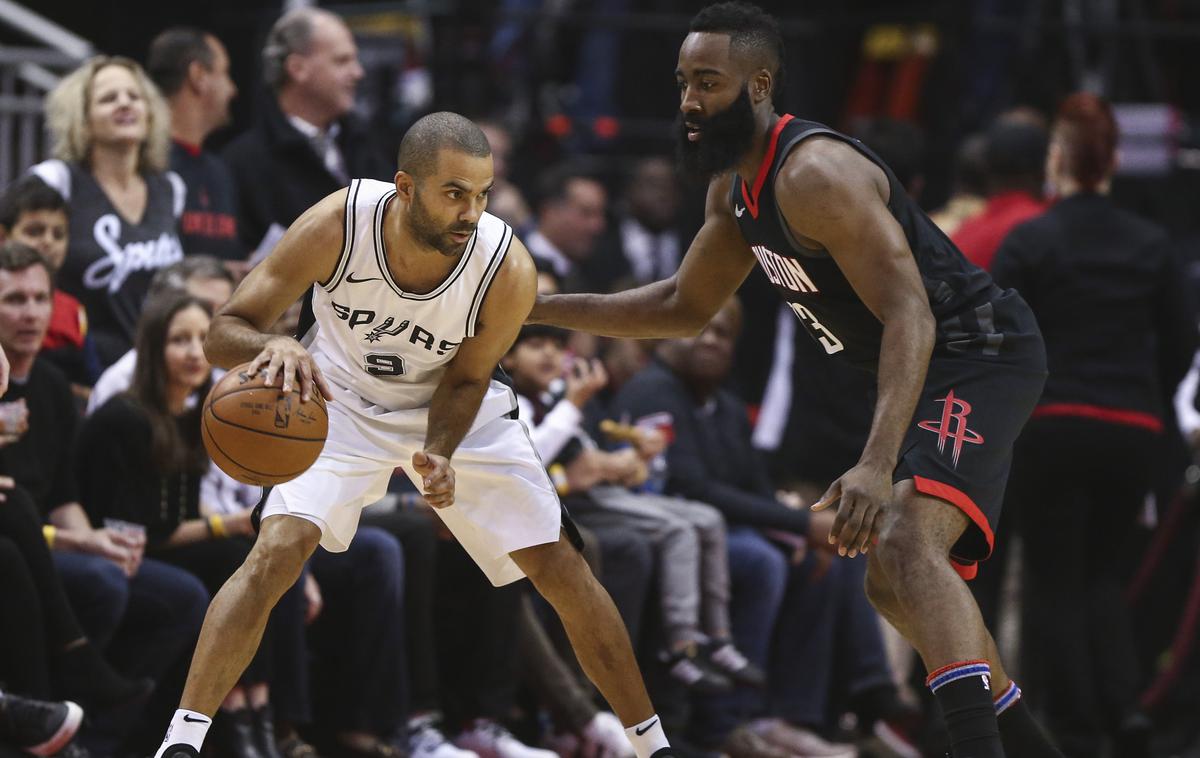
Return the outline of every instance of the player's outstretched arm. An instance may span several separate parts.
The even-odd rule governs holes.
[[[251,371],[266,366],[268,385],[281,373],[282,389],[287,393],[298,381],[304,401],[315,389],[331,400],[332,395],[307,351],[293,338],[269,334],[268,330],[293,303],[316,282],[326,281],[335,269],[343,244],[343,224],[346,193],[344,189],[325,198],[308,210],[290,227],[271,254],[248,274],[229,301],[213,318],[205,345],[206,356],[215,365],[227,368],[252,361]]]
[[[481,306],[476,325],[475,336],[464,340],[447,367],[431,400],[424,451],[414,455],[413,467],[423,477],[425,499],[435,507],[445,507],[453,502],[453,472],[448,462],[473,423],[497,365],[513,343],[533,303],[536,290],[536,271],[529,253],[519,240],[514,239],[503,264],[493,280]]]
[[[934,321],[921,275],[903,230],[887,208],[888,188],[885,173],[847,144],[827,139],[812,139],[803,144],[790,154],[775,185],[782,212],[793,231],[822,245],[831,255],[862,301],[884,325],[878,371],[878,399],[869,437],[858,465],[836,482],[814,508],[826,508],[840,497],[841,503],[831,537],[844,553],[854,554],[867,548],[875,531],[882,526],[881,509],[891,500],[893,471],[923,385],[934,341]]]
[[[754,266],[754,258],[728,206],[731,178],[727,175],[714,180],[710,185],[706,202],[706,219],[674,276],[642,287],[609,295],[587,294],[539,296],[528,319],[532,323],[543,323],[613,337],[650,338],[693,336],[703,328],[736,290]]]

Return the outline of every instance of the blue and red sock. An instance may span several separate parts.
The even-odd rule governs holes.
[[[954,758],[1005,758],[993,701],[990,666],[985,659],[952,663],[936,670],[927,677],[927,683],[942,709],[951,743]]]
[[[1022,697],[1022,692],[1015,682],[1010,682],[1009,686],[995,698],[994,705],[1003,744],[1009,756],[1027,756],[1031,758],[1063,758],[1063,754],[1056,748],[1046,733],[1037,723]]]

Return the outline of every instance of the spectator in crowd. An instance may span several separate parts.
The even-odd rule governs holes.
[[[1037,112],[1027,108],[1016,108],[1000,115],[986,132],[984,158],[985,178],[987,190],[985,203],[979,213],[964,221],[951,238],[970,261],[986,269],[990,267],[996,250],[1010,231],[1019,224],[1043,212],[1048,204],[1042,199],[1047,137],[1046,125]],[[986,625],[991,629],[997,629],[1005,612],[1001,599],[1009,564],[1009,557],[1016,514],[1014,509],[1004,509],[994,530],[994,548],[989,560],[980,564],[978,574],[970,586]]]
[[[981,212],[963,222],[950,238],[971,262],[985,269],[990,269],[996,250],[1007,235],[1018,224],[1042,213],[1047,207],[1042,195],[1047,144],[1046,129],[1019,111],[1013,116],[1002,116],[989,128],[986,138],[985,162],[987,173],[987,201]]]
[[[309,641],[314,654],[314,722],[328,738],[320,743],[324,752],[349,758],[399,758],[407,753],[410,734],[403,726],[411,688],[406,656],[405,603],[407,555],[399,541],[384,530],[363,525],[353,541],[364,543],[339,554],[318,549],[310,560],[311,573],[319,587],[324,610],[310,628]],[[410,754],[414,758],[474,758],[449,746],[439,731]]]
[[[577,165],[564,164],[547,170],[539,179],[536,229],[525,237],[526,246],[535,258],[549,261],[566,292],[578,291],[583,286],[592,287],[581,267],[594,253],[598,239],[605,229],[606,223],[607,193],[602,183]]]
[[[530,590],[523,591],[517,625],[517,651],[523,683],[533,692],[540,706],[550,714],[558,731],[544,740],[546,746],[560,755],[579,752],[586,755],[600,754],[618,758],[634,758],[636,752],[625,734],[620,721],[612,712],[599,710],[593,697],[594,688],[562,657],[536,612]],[[595,549],[595,535],[585,534],[586,527],[579,530],[585,542],[584,559]],[[602,568],[589,560],[589,566],[597,576],[602,576]]]
[[[631,172],[614,226],[604,238],[595,253],[582,264],[584,275],[590,284],[606,292],[637,286],[668,277],[677,271],[685,246],[676,225],[682,199],[680,186],[672,162],[665,157],[653,156],[638,161]]]
[[[376,153],[366,128],[352,117],[357,87],[363,75],[354,38],[340,17],[324,9],[302,8],[285,13],[270,30],[262,54],[263,73],[274,97],[267,101],[256,125],[227,146],[223,155],[233,173],[239,197],[238,230],[245,247],[261,257],[302,212],[328,194],[346,186],[352,178],[391,179],[395,166]]]
[[[929,214],[930,218],[941,231],[948,236],[953,236],[963,222],[981,212],[986,202],[987,185],[986,174],[986,134],[976,133],[966,136],[957,147],[953,163],[953,173],[951,194],[945,205]]]
[[[568,488],[559,494],[569,511],[579,509],[592,511],[587,515],[588,525],[579,529],[585,543],[585,558],[590,554],[587,547],[594,537],[597,555],[588,562],[612,598],[635,644],[641,639],[642,619],[649,595],[654,561],[654,547],[649,539],[628,529],[618,514],[610,514],[595,510],[589,498],[572,490],[568,481]],[[548,261],[535,258],[539,294],[557,294],[560,290],[559,280]],[[605,369],[609,375],[609,385],[598,390],[597,397],[609,391],[623,371],[614,371],[612,365],[606,361]],[[570,660],[578,664],[564,635],[556,640],[560,651]]]
[[[561,481],[567,481],[569,466],[569,491],[587,494],[592,507],[575,509],[586,527],[588,509],[617,514],[625,527],[649,537],[657,548],[659,589],[667,648],[663,656],[673,676],[700,693],[728,690],[733,681],[753,685],[762,685],[765,675],[733,646],[728,612],[729,573],[724,524],[717,510],[703,503],[630,490],[643,487],[649,475],[648,463],[660,455],[666,443],[656,430],[637,436],[635,445],[613,452],[602,451],[583,429],[583,409],[594,394],[608,382],[600,362],[577,359],[567,371],[563,395],[557,396],[550,390],[563,376],[565,332],[552,327],[526,326],[501,364],[514,380],[520,417],[525,419],[541,459],[552,462],[550,473]]]
[[[447,723],[459,732],[453,739],[456,745],[483,758],[555,758],[555,753],[528,745],[515,737],[505,725],[513,712],[520,675],[516,647],[519,613],[523,588],[518,582],[494,588],[457,541],[447,538],[438,540],[436,580],[434,599],[438,662]]]
[[[226,303],[232,295],[235,279],[226,266],[214,257],[198,255],[188,257],[167,268],[161,269],[152,279],[147,298],[153,299],[170,290],[185,291],[203,301],[214,312]],[[89,415],[114,396],[129,389],[132,385],[136,371],[137,351],[133,347],[103,372],[89,396],[87,410]]]
[[[396,730],[392,744],[406,752],[410,758],[474,758],[469,752],[456,748],[442,731],[445,724],[442,703],[442,687],[437,648],[441,643],[435,631],[435,602],[437,562],[437,533],[436,518],[424,508],[399,508],[389,511],[376,507],[364,509],[355,543],[360,541],[364,528],[399,543],[403,561],[398,581],[402,582],[404,603],[393,630],[397,655],[404,654],[407,675],[401,695],[405,695],[406,722]],[[322,560],[313,560],[314,571],[334,565],[340,555],[353,556],[356,550],[354,542],[344,554],[333,554],[317,551]],[[351,581],[350,587],[355,588],[362,583],[353,581],[360,569],[348,568],[343,575]],[[371,667],[374,654],[362,659],[363,666]],[[369,603],[372,598],[364,593],[359,599],[360,604]],[[324,584],[330,584],[334,578],[319,574]],[[339,591],[338,585],[331,585],[333,593]]]
[[[1016,446],[1008,497],[1018,506],[1025,567],[1025,670],[1035,677],[1048,724],[1067,756],[1099,756],[1105,735],[1116,737],[1120,756],[1148,755],[1148,722],[1137,710],[1142,681],[1129,610],[1123,599],[1122,555],[1151,485],[1152,468],[1162,448],[1163,413],[1197,346],[1196,316],[1185,281],[1162,229],[1116,207],[1108,197],[1117,158],[1118,129],[1109,104],[1092,94],[1075,94],[1063,101],[1052,127],[1045,172],[1059,202],[1044,214],[1015,228],[996,253],[993,270],[997,285],[1016,288],[1033,309],[1045,338],[1050,375],[1040,402]]]
[[[826,742],[820,735],[836,717],[831,699],[835,673],[867,727],[892,740],[903,739],[887,723],[896,699],[875,614],[861,589],[866,567],[832,558],[825,548],[832,518],[808,512],[800,498],[773,488],[764,463],[752,446],[745,404],[722,386],[730,371],[741,317],[740,305],[734,298],[695,338],[668,340],[659,345],[657,360],[625,385],[613,407],[637,422],[664,426],[674,441],[668,449],[667,488],[686,497],[702,497],[723,511],[730,526],[730,541],[771,566],[770,580],[759,585],[734,584],[734,637],[751,658],[772,673],[766,702],[747,693],[709,703],[699,714],[709,739],[730,728],[736,718],[754,718],[747,729],[731,734],[730,750],[749,755],[765,755],[773,748],[797,755],[853,755],[852,746]],[[762,625],[759,595],[775,593],[778,610]],[[775,653],[768,655],[772,632],[778,634]],[[753,623],[744,611],[755,608]],[[766,542],[761,529],[779,546]]]
[[[60,194],[35,177],[27,176],[14,183],[0,199],[0,243],[9,238],[27,245],[38,251],[54,271],[60,270],[67,255],[69,222],[66,203]],[[93,385],[100,373],[100,365],[94,341],[88,336],[86,311],[78,300],[55,286],[51,319],[42,349],[42,357],[59,367],[82,395]]]
[[[19,418],[18,434],[8,436],[0,452],[0,471],[14,478],[32,498],[49,547],[53,550],[54,566],[85,635],[96,646],[79,644],[64,654],[62,664],[52,664],[51,674],[68,679],[61,687],[67,695],[93,705],[133,699],[138,695],[100,669],[95,650],[104,649],[120,671],[135,677],[150,677],[161,683],[172,664],[187,652],[198,633],[208,595],[190,575],[153,559],[142,559],[143,541],[114,527],[94,528],[78,501],[70,459],[77,423],[74,399],[61,372],[38,356],[49,314],[49,269],[43,258],[29,248],[11,241],[0,248],[0,342],[12,359],[14,380],[5,401],[6,418]],[[108,739],[119,740],[128,724],[104,718],[93,721]],[[59,616],[52,638],[70,627]],[[50,588],[42,586],[46,604],[53,600]],[[5,506],[4,510],[14,516],[18,509]]]
[[[246,249],[237,235],[237,195],[233,177],[224,161],[203,148],[206,138],[230,122],[230,104],[238,91],[229,74],[230,61],[225,48],[215,36],[190,27],[173,27],[162,32],[151,43],[147,60],[147,71],[167,100],[170,110],[172,145],[170,155],[170,167],[182,179],[187,191],[181,222],[180,235],[185,255],[209,255],[235,265],[246,261]]]
[[[71,698],[90,707],[104,709],[128,703],[149,693],[150,682],[129,680],[115,671],[85,634],[71,606],[54,563],[46,538],[54,533],[44,529],[41,516],[31,496],[9,476],[0,476],[0,494],[4,498],[0,513],[0,559],[4,580],[0,590],[6,612],[0,622],[0,678],[10,690],[40,699]]]
[[[136,347],[138,358],[131,391],[115,396],[88,417],[80,432],[77,468],[82,499],[92,519],[116,518],[145,527],[148,552],[154,557],[196,575],[212,594],[241,565],[252,545],[253,530],[249,511],[227,518],[217,515],[201,518],[199,508],[200,481],[211,465],[200,438],[200,406],[187,401],[194,395],[204,396],[211,382],[211,368],[202,351],[210,317],[208,303],[185,293],[169,292],[148,302],[140,323]],[[213,736],[223,750],[240,758],[272,758],[277,755],[271,713],[268,704],[272,637],[281,626],[303,624],[305,600],[300,582],[281,599],[256,655],[240,682],[223,702],[221,725]]]
[[[494,183],[489,194],[488,212],[502,219],[512,227],[519,236],[523,236],[525,231],[532,223],[533,217],[528,203],[518,187],[512,183],[510,173],[510,163],[513,150],[513,134],[502,122],[495,120],[484,120],[477,123],[486,136],[492,151],[494,176]]]
[[[919,200],[925,188],[924,166],[926,153],[924,133],[920,127],[910,121],[887,118],[876,118],[861,122],[852,134],[882,157],[895,174],[909,195]]]
[[[124,57],[95,56],[62,80],[46,98],[46,120],[53,139],[55,158],[33,166],[34,173],[63,196],[69,207],[69,252],[58,274],[58,286],[84,304],[102,367],[109,366],[131,347],[138,318],[153,272],[182,259],[183,252],[178,233],[178,222],[184,206],[186,190],[179,176],[168,170],[169,112],[159,92],[138,64]]]

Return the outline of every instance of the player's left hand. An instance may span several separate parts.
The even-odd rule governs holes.
[[[454,503],[455,475],[448,458],[423,451],[414,453],[412,460],[413,469],[422,476],[423,484],[423,495],[427,503],[434,508],[446,508]]]
[[[822,511],[840,500],[835,521],[828,538],[829,543],[837,546],[839,555],[853,557],[860,553],[866,553],[877,538],[883,523],[883,512],[892,498],[892,469],[861,462],[832,484],[820,500],[811,507],[813,511]]]

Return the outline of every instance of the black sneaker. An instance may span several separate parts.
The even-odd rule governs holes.
[[[199,758],[199,753],[193,746],[183,743],[177,743],[168,747],[162,754],[162,758]]]
[[[278,746],[275,736],[275,728],[273,718],[273,711],[269,703],[252,710],[252,719],[257,740],[256,745],[263,758],[283,758]]]
[[[0,739],[34,755],[41,756],[52,756],[64,749],[74,737],[80,726],[83,716],[83,708],[72,702],[49,702],[24,698],[10,694],[0,695]]]
[[[53,668],[55,691],[87,707],[94,715],[97,710],[115,709],[139,705],[144,702],[154,690],[155,684],[150,678],[129,679],[118,673],[103,657],[93,644],[87,642],[58,656],[54,661]]]
[[[692,644],[680,651],[673,653],[664,653],[662,657],[670,675],[682,683],[691,691],[702,694],[719,694],[731,691],[734,685],[729,678],[711,666],[705,658],[700,655],[698,647]]]
[[[220,710],[214,718],[208,740],[216,752],[228,758],[264,758],[259,748],[253,715],[249,707],[234,711]]]
[[[711,666],[735,682],[739,684],[760,688],[766,686],[766,676],[763,670],[750,661],[736,648],[732,642],[725,640],[720,641],[714,640],[706,647],[705,652],[706,657]]]

